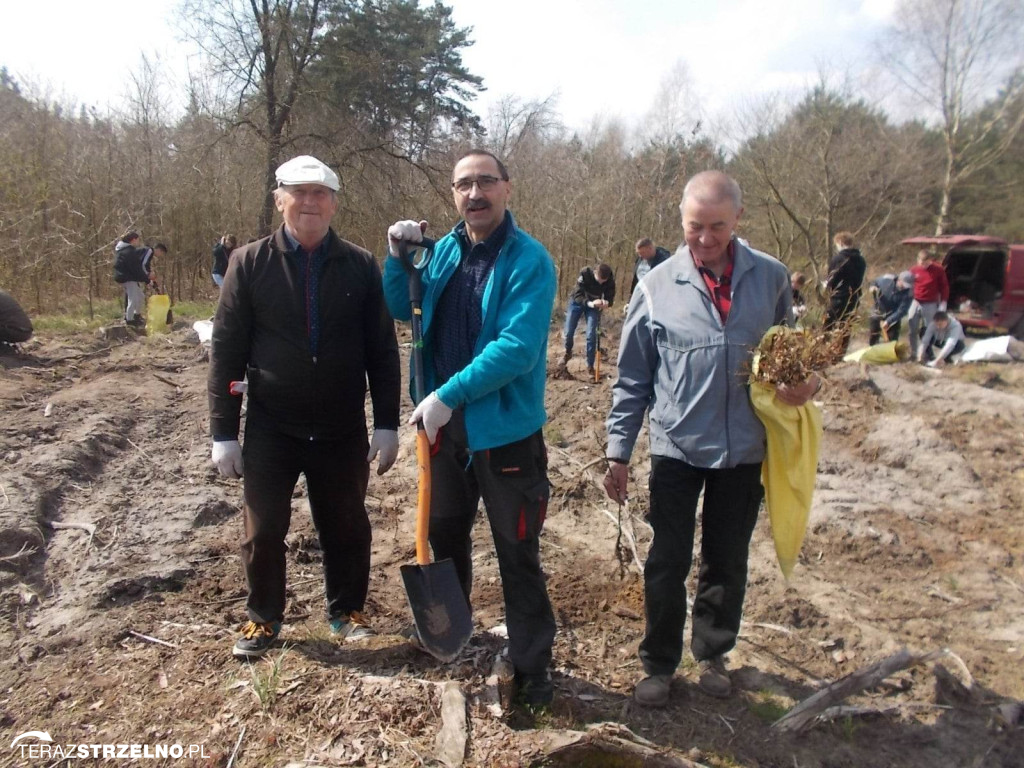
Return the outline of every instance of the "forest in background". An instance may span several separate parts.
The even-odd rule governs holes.
[[[509,94],[482,116],[473,111],[474,98],[487,85],[463,65],[462,54],[472,43],[472,30],[457,27],[442,0],[422,5],[407,0],[183,0],[183,42],[203,52],[204,67],[189,82],[184,114],[175,114],[160,65],[145,58],[131,71],[129,92],[116,111],[105,113],[34,92],[0,68],[0,285],[36,313],[118,295],[110,273],[115,240],[128,228],[139,229],[147,243],[166,242],[171,252],[156,270],[174,300],[211,296],[210,252],[222,232],[233,232],[241,242],[269,233],[275,222],[270,192],[275,167],[295,154],[312,153],[337,170],[343,182],[335,228],[343,236],[383,256],[385,229],[396,218],[426,218],[436,234],[455,223],[449,172],[459,153],[472,146],[484,146],[506,160],[513,183],[512,209],[519,223],[547,246],[559,268],[561,296],[584,265],[607,261],[621,284],[629,284],[635,239],[645,235],[672,249],[680,240],[678,204],[685,179],[706,168],[723,168],[737,178],[746,194],[741,236],[817,280],[824,278],[832,235],[843,229],[857,234],[873,273],[910,264],[912,254],[898,245],[907,236],[937,233],[984,233],[1024,242],[1024,9],[1009,0],[901,0],[874,62],[922,117],[897,122],[856,89],[850,76],[826,74],[799,96],[763,98],[726,117],[704,114],[682,64],[665,80],[649,114],[632,129],[617,121],[596,119],[586,131],[566,128],[553,101],[527,101]]]

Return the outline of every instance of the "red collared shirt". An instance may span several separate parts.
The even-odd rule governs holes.
[[[734,245],[731,240],[726,251],[727,265],[721,276],[717,276],[709,269],[697,257],[693,257],[695,265],[702,276],[723,324],[727,321],[731,305],[731,281],[734,265]]]

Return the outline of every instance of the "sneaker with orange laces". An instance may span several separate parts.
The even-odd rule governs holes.
[[[281,621],[262,623],[248,621],[242,628],[242,635],[236,642],[233,648],[233,654],[236,658],[249,659],[262,657],[269,649],[275,641],[281,630]]]
[[[346,642],[358,641],[376,635],[375,631],[370,627],[366,618],[361,611],[353,611],[348,614],[344,614],[330,619],[329,624],[332,634]]]

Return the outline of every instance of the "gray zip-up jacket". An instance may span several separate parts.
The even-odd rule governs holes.
[[[731,307],[727,322],[723,324],[687,246],[681,245],[671,259],[649,272],[631,299],[619,346],[618,379],[613,388],[613,404],[607,420],[609,458],[628,461],[646,412],[649,408],[651,454],[675,458],[701,468],[728,468],[764,460],[765,432],[750,403],[747,383],[752,352],[770,326],[790,323],[792,294],[787,268],[773,257],[734,241],[734,266],[731,284]]]

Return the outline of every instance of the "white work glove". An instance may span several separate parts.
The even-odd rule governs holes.
[[[388,230],[389,250],[392,256],[398,256],[398,241],[406,241],[410,243],[417,243],[421,242],[424,229],[426,228],[426,221],[420,222],[409,220],[396,221]]]
[[[243,462],[241,446],[238,440],[229,440],[227,441],[214,441],[212,447],[212,462],[223,476],[230,478],[240,478],[243,473]]]
[[[937,311],[941,311],[943,312],[947,311],[947,302],[943,301],[939,302]]]
[[[595,304],[596,302],[592,300],[588,300],[585,305],[589,308],[595,308]]]
[[[380,429],[375,429],[370,442],[366,462],[370,463],[374,458],[378,458],[377,474],[382,475],[392,467],[396,460],[398,452],[398,430]]]
[[[429,443],[435,443],[438,432],[451,418],[453,410],[446,405],[437,397],[436,393],[432,392],[416,407],[408,422],[411,426],[421,420]]]

